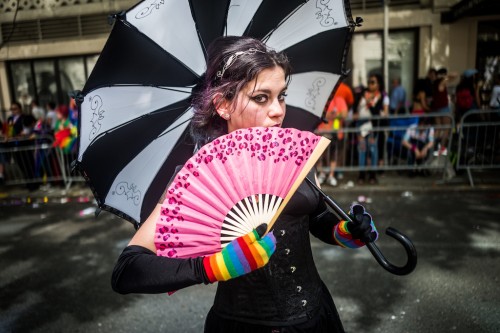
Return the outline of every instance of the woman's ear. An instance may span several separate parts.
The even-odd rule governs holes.
[[[217,93],[214,97],[212,101],[212,102],[217,113],[222,117],[223,114],[230,114],[230,106],[231,102],[226,99],[223,95],[222,93]]]

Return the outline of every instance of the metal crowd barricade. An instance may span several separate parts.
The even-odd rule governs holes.
[[[4,176],[6,185],[12,185],[27,184],[29,187],[44,184],[50,182],[64,182],[64,178],[61,171],[60,162],[57,149],[53,148],[53,138],[49,136],[42,136],[34,138],[26,138],[2,139],[0,145],[0,161],[4,166]]]
[[[473,188],[474,182],[472,174],[472,170],[496,169],[500,168],[500,110],[470,110],[464,114],[460,121],[458,129],[459,130],[458,141],[458,153],[456,166],[457,170],[466,170],[470,184]]]
[[[75,152],[65,153],[58,149],[59,162],[61,166],[62,174],[63,172],[64,181],[66,188],[69,189],[74,182],[85,182],[85,180],[78,172],[73,170],[72,165],[73,161],[77,160],[77,153]]]
[[[50,136],[40,136],[33,138],[18,138],[10,139],[0,138],[0,162],[4,167],[4,173],[5,185],[26,185],[30,189],[36,189],[41,185],[52,184],[64,186],[68,189],[74,181],[84,181],[83,177],[71,173],[70,163],[76,156],[63,153],[61,149],[53,146],[54,139]]]
[[[402,143],[405,132],[412,124],[417,124],[416,129],[420,131],[426,131],[433,127],[435,136],[443,134],[446,138],[447,152],[451,151],[453,133],[455,126],[454,119],[451,114],[426,114],[421,116],[411,115],[393,115],[386,117],[379,116],[363,119],[347,119],[342,129],[327,131],[316,131],[316,133],[332,139],[331,147],[324,153],[323,161],[319,163],[318,170],[328,173],[331,160],[336,161],[335,172],[373,171],[411,171],[415,170],[420,171],[424,170],[443,173],[443,179],[447,178],[447,171],[450,167],[449,157],[437,154],[437,141],[435,137],[434,150],[429,152],[426,158],[420,163],[413,159],[407,148]],[[359,165],[358,141],[366,135],[372,135],[376,142],[378,150],[378,161],[371,163],[369,156],[364,166]],[[446,117],[449,124],[436,125],[436,117]],[[358,125],[368,121],[372,123],[371,127],[366,131]],[[428,121],[419,123],[419,119]]]

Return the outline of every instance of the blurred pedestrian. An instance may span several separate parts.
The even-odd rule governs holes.
[[[434,83],[437,78],[437,70],[432,67],[428,69],[428,71],[426,77],[424,78],[425,82],[425,91],[427,99],[427,105],[431,105],[432,104],[432,100]]]
[[[322,183],[326,182],[332,186],[337,186],[338,183],[335,177],[335,170],[338,165],[342,166],[344,161],[345,145],[344,134],[342,130],[344,121],[347,116],[348,108],[343,96],[336,93],[328,105],[327,108],[325,117],[327,122],[319,125],[317,129],[324,136],[332,140],[329,146],[329,153],[324,155],[319,159],[318,166],[318,170],[320,170],[318,177],[319,182]],[[327,177],[322,169],[325,160],[329,165],[329,170]]]
[[[34,174],[34,157],[31,148],[23,148],[26,147],[31,147],[34,145],[34,141],[30,138],[36,121],[31,112],[28,114],[23,114],[21,104],[15,100],[11,105],[10,109],[12,114],[8,119],[8,133],[6,147],[12,151],[8,158],[14,161],[16,166],[21,172],[29,190],[33,190],[37,189],[39,185],[33,182]]]
[[[76,102],[74,98],[72,98],[70,99],[69,108],[69,118],[72,124],[76,127],[78,127],[78,123],[79,117],[78,113],[79,111]]]
[[[55,126],[55,130],[54,134],[55,140],[53,146],[61,148],[64,153],[69,153],[72,151],[73,145],[76,139],[75,133],[76,129],[71,122],[69,118],[69,108],[65,105],[59,105],[56,110],[57,114],[57,120]]]
[[[408,149],[408,164],[411,166],[419,166],[423,164],[428,157],[429,157],[434,145],[434,129],[431,125],[430,119],[421,112],[415,113],[419,118],[418,123],[410,125],[403,136],[402,145]],[[415,170],[410,170],[410,177],[416,174]],[[425,175],[425,172],[417,170],[417,174]]]
[[[54,132],[55,129],[57,120],[56,103],[52,102],[48,102],[46,106],[47,111],[46,114],[46,120],[50,127]]]
[[[473,69],[464,71],[456,88],[455,99],[455,118],[458,124],[460,120],[466,112],[472,109],[477,109],[479,104],[478,103],[476,93],[475,77],[477,70]]]
[[[494,84],[492,89],[491,96],[489,104],[490,107],[494,109],[500,109],[500,73],[496,73],[494,76]]]
[[[430,108],[427,103],[428,99],[427,97],[426,80],[424,79],[418,79],[415,84],[413,91],[412,99],[411,114],[425,114],[430,112]]]
[[[449,76],[446,68],[440,68],[437,72],[437,77],[434,83],[433,88],[431,112],[438,114],[439,116],[435,118],[436,128],[436,140],[438,143],[438,148],[437,155],[442,155],[446,156],[448,153],[447,147],[448,143],[448,138],[453,115],[449,103],[449,98],[447,86],[449,81],[455,78],[455,75]]]
[[[19,102],[15,101],[11,103],[10,111],[11,115],[7,119],[7,138],[13,138],[22,135],[23,129],[23,120],[24,116],[22,113],[22,106]]]
[[[32,112],[33,116],[35,119],[35,123],[32,132],[32,137],[35,138],[39,139],[41,137],[50,137],[52,133],[52,131],[49,124],[46,119],[45,110],[39,107],[35,108],[33,108]]]
[[[359,132],[357,140],[358,144],[358,163],[361,168],[358,178],[358,183],[364,183],[366,176],[366,170],[363,170],[367,163],[368,158],[371,162],[371,166],[375,168],[379,162],[379,138],[383,139],[383,132],[372,130],[380,127],[381,120],[370,120],[372,116],[383,117],[388,115],[389,103],[389,98],[384,91],[383,80],[381,76],[377,74],[371,74],[368,79],[368,88],[363,92],[355,113],[357,121],[357,125]],[[370,170],[368,173],[370,183],[373,184],[377,182],[375,170]]]
[[[354,96],[353,92],[351,88],[347,83],[343,82],[341,82],[338,87],[335,93],[335,96],[342,97],[347,105],[348,109],[352,108],[354,103]]]
[[[389,113],[393,115],[402,114],[407,114],[406,103],[406,91],[401,84],[401,80],[398,76],[392,80],[392,89],[390,97]]]

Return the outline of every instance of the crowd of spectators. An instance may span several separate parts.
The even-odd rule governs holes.
[[[500,109],[500,74],[494,74],[493,83],[486,87],[485,81],[475,69],[464,70],[461,75],[448,72],[447,68],[430,69],[425,77],[416,79],[409,94],[402,85],[400,76],[391,78],[391,88],[389,92],[385,90],[383,77],[378,74],[370,74],[367,81],[367,86],[350,87],[344,83],[327,105],[324,122],[318,126],[317,131],[323,135],[329,135],[332,141],[327,160],[320,160],[318,177],[319,181],[334,186],[338,185],[337,177],[342,179],[342,173],[334,171],[338,165],[355,166],[359,169],[358,183],[363,185],[367,180],[371,184],[377,184],[377,174],[382,173],[387,159],[398,158],[409,165],[409,176],[429,174],[424,168],[419,168],[433,157],[446,156],[457,152],[449,152],[452,135],[457,132],[452,123],[459,124],[462,117],[470,110],[483,109]],[[348,103],[344,100],[347,89],[354,98],[352,103]],[[342,128],[352,128],[354,133],[345,138]],[[347,105],[348,111],[344,110],[343,105]]]
[[[23,110],[22,104],[16,101],[11,103],[8,115],[4,121],[0,121],[0,184],[4,183],[6,175],[6,164],[14,164],[22,173],[27,182],[28,188],[33,190],[39,187],[40,181],[31,181],[45,177],[50,178],[61,172],[59,163],[54,155],[49,150],[40,148],[50,146],[59,148],[64,154],[74,154],[76,149],[75,143],[78,135],[78,111],[73,99],[69,105],[57,105],[51,101],[42,107],[37,101],[33,100],[28,110]],[[38,147],[34,151],[29,149],[25,150],[21,147]]]

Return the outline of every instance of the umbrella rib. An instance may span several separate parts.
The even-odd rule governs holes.
[[[115,130],[125,126],[137,120],[148,116],[152,114],[169,111],[182,108],[183,107],[180,107],[176,108],[170,108],[165,110],[155,111],[148,113],[134,119],[130,120],[126,122],[109,129],[102,133],[98,135],[90,142],[88,146],[90,147],[91,146],[103,136]],[[163,133],[158,136],[158,138],[168,133],[182,125],[187,122],[191,120],[191,118],[188,119],[180,123],[166,132]],[[188,111],[187,109],[185,112],[184,112],[176,118],[176,120],[178,119]],[[176,121],[174,120],[173,124]]]
[[[188,119],[180,123],[174,127],[167,131],[159,135],[158,138],[163,136],[174,130],[180,126],[181,126],[187,122],[191,121],[191,118]]]
[[[305,2],[303,3],[297,7],[291,12],[278,24],[277,24],[275,28],[270,31],[267,35],[262,38],[262,40],[265,44],[266,43],[274,32],[275,31],[285,22],[303,6],[305,5]]]
[[[117,87],[152,87],[160,89],[172,91],[177,92],[185,93],[190,96],[191,92],[192,91],[187,91],[180,89],[173,88],[171,87],[154,85],[142,84],[132,84],[134,83],[127,84],[119,83],[121,84],[102,85],[96,86],[84,94],[87,95],[96,90],[104,88]],[[190,86],[186,87],[189,88],[193,88]]]

